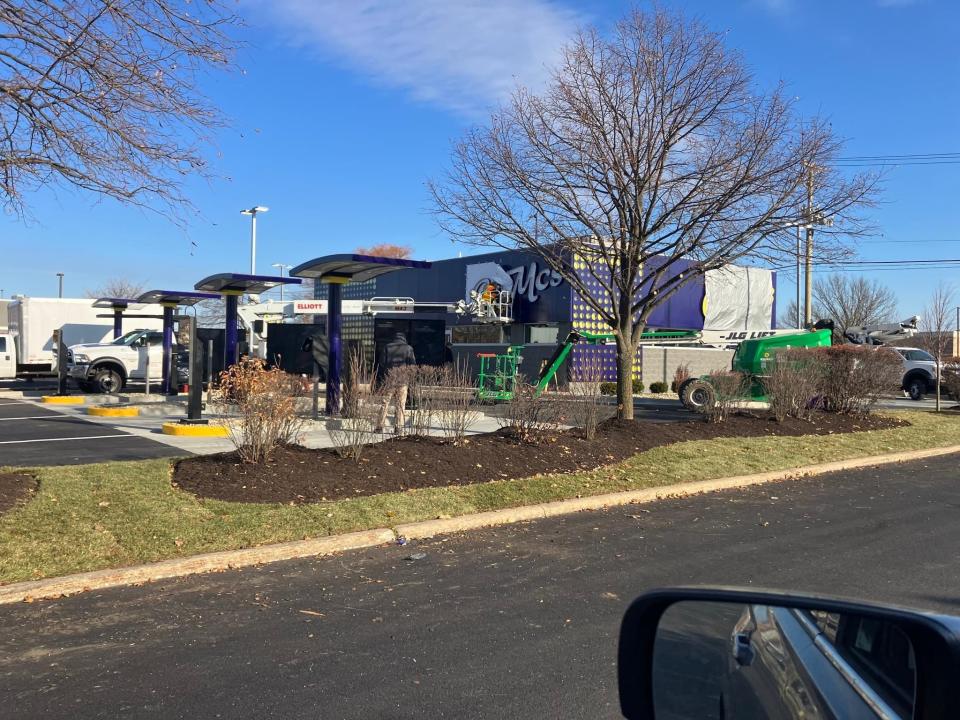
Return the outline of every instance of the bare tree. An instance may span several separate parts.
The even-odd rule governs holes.
[[[848,328],[893,321],[897,311],[897,299],[892,290],[877,280],[840,274],[831,274],[814,282],[812,303],[814,319],[830,319],[834,321],[836,329],[841,333],[845,332]],[[789,327],[796,323],[796,302],[791,300],[781,318],[781,324]]]
[[[207,172],[200,150],[211,130],[222,122],[219,114],[197,90],[197,79],[213,68],[225,67],[234,48],[226,32],[236,22],[219,0],[121,0],[107,3],[102,0],[0,0],[0,179],[5,206],[23,217],[27,210],[26,193],[42,185],[63,184],[145,207],[158,201],[169,210],[183,210],[188,204],[180,192],[180,183],[188,175]]]
[[[103,298],[103,297],[132,299],[137,297],[145,291],[145,286],[141,283],[123,278],[110,278],[97,288],[86,290],[86,296],[90,298]]]
[[[924,311],[919,324],[920,345],[935,357],[937,363],[936,384],[936,412],[941,411],[941,385],[944,359],[951,355],[954,334],[952,323],[952,315],[956,305],[954,289],[949,285],[940,283],[935,289]]]
[[[410,258],[412,253],[412,248],[408,246],[400,245],[389,243],[380,243],[369,247],[356,247],[355,253],[369,256],[405,259]]]
[[[582,32],[566,48],[546,90],[540,95],[519,87],[508,106],[494,113],[489,127],[472,130],[455,146],[447,178],[430,185],[441,226],[464,242],[534,250],[557,271],[615,333],[618,365],[618,414],[633,418],[631,376],[636,348],[651,312],[695,276],[745,258],[768,259],[795,256],[795,228],[809,213],[806,181],[810,178],[814,214],[833,218],[832,239],[862,228],[855,213],[876,187],[874,175],[843,178],[829,166],[841,146],[824,120],[799,123],[790,98],[779,88],[769,92],[758,90],[740,55],[723,45],[722,36],[665,9],[648,13],[636,10],[622,20],[608,40],[592,30]],[[821,242],[821,250],[837,242]]]

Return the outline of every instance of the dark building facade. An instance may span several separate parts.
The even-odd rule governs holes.
[[[521,373],[535,378],[541,366],[572,329],[604,334],[610,331],[597,314],[539,255],[524,251],[503,251],[437,261],[428,269],[412,269],[385,275],[368,282],[344,285],[343,294],[345,301],[383,297],[411,298],[420,303],[452,303],[469,298],[471,290],[481,290],[490,280],[513,292],[513,322],[507,325],[477,323],[473,318],[422,307],[411,314],[344,315],[343,339],[360,342],[370,359],[374,358],[378,345],[389,341],[397,331],[405,332],[421,363],[438,364],[444,360],[444,343],[451,342],[455,359],[475,367],[477,352],[500,352],[510,345],[524,345]],[[686,330],[762,330],[774,327],[775,272],[757,268],[733,268],[696,277],[652,313],[649,323],[650,328]],[[572,354],[570,369],[574,372],[588,360],[600,365],[608,379],[615,378],[614,347],[579,345]],[[600,282],[581,259],[573,263],[584,284],[599,291]],[[326,299],[324,285],[316,286],[316,299]]]

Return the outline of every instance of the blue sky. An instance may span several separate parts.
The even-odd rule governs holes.
[[[154,214],[63,189],[38,193],[29,198],[33,220],[2,219],[0,286],[5,294],[55,295],[57,271],[66,272],[66,295],[78,296],[110,277],[127,277],[153,287],[189,287],[206,274],[249,268],[249,222],[238,211],[255,203],[271,207],[259,222],[257,270],[383,241],[411,245],[417,258],[436,259],[476,250],[454,247],[429,215],[425,181],[442,173],[451,142],[507,94],[515,79],[536,87],[558,47],[580,23],[606,27],[630,6],[620,1],[581,3],[540,0],[358,0],[348,3],[320,0],[241,0],[247,46],[237,61],[242,70],[207,82],[203,89],[232,119],[209,154],[220,181],[190,182],[186,189],[200,212],[185,230]],[[762,86],[785,80],[803,112],[827,115],[853,155],[960,152],[960,59],[954,34],[960,23],[960,3],[951,0],[690,0],[678,4],[728,35],[728,42],[743,52]],[[960,218],[956,211],[960,165],[903,166],[889,171],[880,206],[870,213],[883,235],[861,243],[862,259],[960,258]],[[902,315],[919,312],[937,281],[953,281],[956,270],[896,270],[874,274],[898,293]],[[793,295],[793,275],[780,278],[781,306]]]

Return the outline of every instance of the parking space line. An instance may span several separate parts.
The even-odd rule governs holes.
[[[57,414],[55,415],[33,416],[3,417],[0,417],[0,422],[14,420],[41,420],[58,419],[69,418],[70,416],[62,414]]]
[[[10,441],[0,441],[0,445],[19,444],[46,442],[56,442],[82,440],[89,440],[113,438],[132,438],[137,436],[124,433],[122,434],[91,436],[70,437],[60,438],[33,439]]]

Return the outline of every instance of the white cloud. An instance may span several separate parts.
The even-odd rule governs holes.
[[[543,81],[562,44],[571,37],[580,21],[576,12],[547,0],[326,0],[273,0],[261,6],[294,42],[313,49],[378,81],[407,90],[415,98],[462,112],[473,113],[507,96],[517,80],[535,86]]]
[[[759,6],[772,13],[778,15],[785,15],[791,13],[794,9],[794,4],[793,0],[752,0],[752,4]]]

